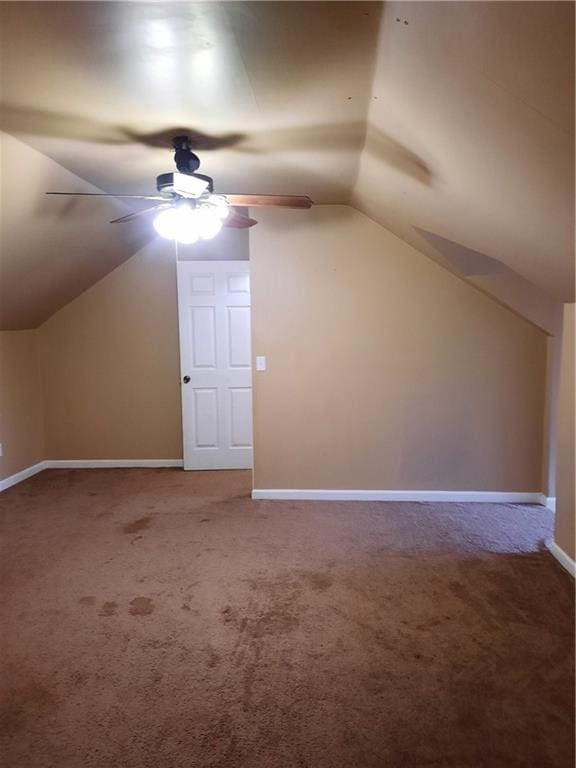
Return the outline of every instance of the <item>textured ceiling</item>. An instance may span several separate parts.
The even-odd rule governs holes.
[[[2,92],[3,184],[0,279],[2,328],[33,327],[131,254],[153,234],[149,221],[125,228],[107,225],[119,202],[85,201],[70,204],[42,195],[48,188],[152,193],[156,174],[172,169],[170,137],[184,129],[195,138],[204,171],[214,177],[218,191],[309,193],[319,203],[350,202],[454,271],[513,306],[515,291],[549,304],[573,298],[572,196],[573,144],[573,5],[569,3],[457,3],[175,2],[4,2],[0,4]]]

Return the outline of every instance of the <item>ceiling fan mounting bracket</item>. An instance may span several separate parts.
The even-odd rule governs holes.
[[[160,174],[157,178],[157,189],[159,193],[168,198],[173,197],[197,198],[206,190],[213,193],[213,178],[196,172],[200,165],[200,160],[196,154],[192,152],[190,138],[184,134],[173,138],[172,144],[175,151],[174,158],[178,173],[170,173]],[[183,183],[182,175],[190,179],[190,183]],[[179,178],[181,183],[177,183]]]
[[[191,199],[197,199],[209,193],[213,194],[213,182],[212,178],[201,174],[183,174],[179,172],[159,174],[156,180],[156,186],[159,193],[168,199],[186,198]]]

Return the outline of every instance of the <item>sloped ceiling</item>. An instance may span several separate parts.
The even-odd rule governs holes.
[[[571,3],[511,3],[203,2],[6,2],[0,3],[2,92],[0,127],[8,135],[4,143],[0,282],[2,327],[32,327],[154,236],[149,220],[127,228],[107,225],[119,202],[85,201],[68,204],[42,195],[49,189],[94,189],[138,193],[153,192],[155,175],[172,169],[170,138],[183,129],[194,137],[205,171],[214,177],[218,191],[309,193],[318,203],[352,203],[452,270],[513,305],[517,274],[523,296],[542,294],[544,304],[573,298],[571,197],[573,94],[573,7]],[[460,268],[476,253],[480,264],[504,266],[488,274]]]
[[[354,204],[424,252],[480,285],[508,297],[516,274],[519,292],[525,295],[527,283],[533,285],[534,298],[545,303],[574,300],[574,4],[561,2],[475,2],[421,3],[402,2],[385,4],[368,118],[367,140],[353,197]],[[404,169],[380,162],[371,148],[373,132],[401,140],[414,157]]]
[[[114,203],[85,200],[66,205],[62,199],[43,197],[45,191],[98,189],[123,193],[155,193],[155,176],[174,169],[170,138],[181,132],[190,133],[202,159],[202,171],[214,177],[217,191],[309,194],[319,202],[347,201],[356,177],[364,133],[381,11],[379,3],[74,2],[4,2],[0,3],[2,95],[1,129],[19,142],[6,144],[3,154],[4,189],[1,268],[2,328],[27,327],[42,321],[88,283],[134,253],[125,225],[108,226]],[[149,219],[134,225],[141,240],[155,235]]]
[[[141,248],[151,237],[151,233],[135,222],[122,226],[108,226],[107,222],[128,210],[118,200],[105,198],[47,198],[42,191],[56,185],[69,190],[92,193],[99,190],[10,135],[0,133],[0,151],[2,155],[2,172],[0,178],[0,329],[33,329]]]
[[[4,77],[2,127],[96,186],[121,192],[153,193],[156,174],[172,170],[171,138],[183,128],[195,136],[205,172],[213,176],[219,191],[305,192],[326,203],[348,197],[356,175],[358,156],[362,147],[381,10],[380,4],[361,3],[129,2],[18,2],[0,4],[4,33],[2,63]]]

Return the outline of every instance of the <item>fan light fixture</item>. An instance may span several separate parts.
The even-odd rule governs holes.
[[[258,223],[255,219],[241,213],[234,208],[282,208],[309,209],[314,203],[307,195],[233,194],[214,194],[213,178],[197,172],[201,161],[192,150],[194,142],[186,134],[173,137],[174,160],[177,171],[159,174],[156,179],[157,194],[131,194],[107,192],[72,192],[50,191],[48,195],[115,197],[154,201],[154,205],[113,219],[111,223],[116,224],[130,222],[141,217],[154,216],[154,227],[162,237],[185,244],[214,238],[222,228],[247,229]]]
[[[223,200],[213,199],[210,202],[193,208],[187,203],[182,203],[159,213],[154,220],[154,226],[157,232],[163,237],[184,244],[192,244],[199,240],[206,240],[211,239],[217,235],[223,226],[223,221],[227,218],[229,211],[227,204]]]

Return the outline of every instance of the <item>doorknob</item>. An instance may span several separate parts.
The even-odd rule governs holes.
[[[190,376],[186,375],[183,378],[183,383],[187,384],[188,383],[190,382]]]

